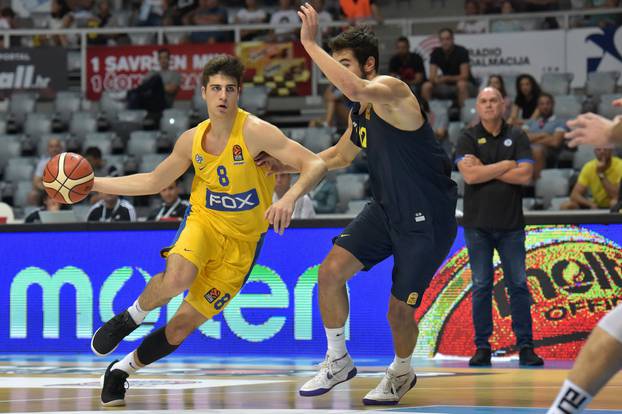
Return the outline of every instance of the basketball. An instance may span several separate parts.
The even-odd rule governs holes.
[[[87,196],[93,187],[94,179],[93,169],[87,160],[79,154],[64,152],[53,157],[46,165],[43,176],[43,185],[48,195],[56,201],[65,204],[73,204],[81,201]]]

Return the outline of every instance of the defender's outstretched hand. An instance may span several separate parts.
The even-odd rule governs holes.
[[[308,3],[304,3],[300,8],[298,14],[302,21],[301,31],[300,36],[303,46],[307,43],[312,43],[316,42],[316,38],[318,31],[318,18],[317,13],[312,6]]]
[[[567,122],[567,124],[571,131],[565,134],[565,138],[569,140],[568,144],[571,148],[583,144],[589,144],[598,147],[609,145],[612,143],[612,131],[615,124],[619,117],[613,120],[613,121],[599,115],[592,113],[586,113],[578,116],[578,117]]]

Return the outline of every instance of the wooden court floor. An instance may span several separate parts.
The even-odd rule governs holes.
[[[0,359],[0,412],[43,413],[113,411],[119,413],[149,413],[158,411],[170,413],[287,413],[323,412],[344,413],[388,411],[394,412],[462,414],[471,413],[497,414],[545,413],[568,371],[562,368],[524,369],[516,368],[516,361],[499,363],[500,367],[489,369],[469,369],[465,361],[439,362],[435,361],[415,362],[419,378],[417,386],[406,395],[398,406],[367,408],[361,402],[362,397],[377,384],[384,370],[384,365],[358,365],[359,375],[351,381],[340,385],[324,396],[308,398],[298,396],[297,389],[313,372],[309,362],[284,364],[251,359],[246,363],[241,357],[230,363],[208,361],[196,363],[185,360],[157,364],[130,379],[130,387],[126,397],[127,407],[113,409],[101,407],[99,401],[99,377],[107,364],[98,360],[72,360],[66,358]],[[622,414],[622,374],[618,374],[592,403],[588,412],[597,413]]]

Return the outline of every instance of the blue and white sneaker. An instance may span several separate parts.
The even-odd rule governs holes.
[[[327,393],[335,386],[351,379],[356,375],[357,371],[352,359],[347,353],[338,359],[331,359],[327,353],[325,360],[319,365],[320,369],[316,376],[309,380],[300,388],[299,393],[302,396],[318,396]]]
[[[412,366],[409,372],[402,375],[398,375],[389,368],[382,379],[378,386],[372,390],[364,397],[363,402],[366,405],[396,405],[399,401],[409,390],[415,386],[417,379],[417,377]]]

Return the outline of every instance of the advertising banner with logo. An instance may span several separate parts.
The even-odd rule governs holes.
[[[163,270],[164,262],[159,256],[160,247],[168,245],[176,233],[171,230],[126,231],[43,232],[3,233],[0,245],[0,256],[4,258],[0,283],[0,307],[6,310],[0,316],[0,353],[90,353],[90,337],[100,325],[132,304],[151,276]],[[311,355],[322,358],[326,344],[317,302],[317,272],[319,264],[331,246],[331,239],[341,231],[337,228],[287,229],[283,237],[270,232],[247,285],[219,316],[203,325],[177,352],[184,354],[271,355]],[[527,237],[527,275],[533,299],[534,339],[540,353],[547,358],[573,359],[597,320],[622,300],[622,229],[620,225],[562,226],[530,226]],[[437,354],[467,356],[474,352],[471,316],[471,272],[461,230],[448,258],[435,277],[416,314],[421,324],[416,355],[427,356]],[[393,356],[392,339],[386,319],[392,263],[390,259],[356,276],[348,284],[351,312],[346,331],[349,350],[356,356]],[[503,273],[495,256],[495,283],[493,300],[494,332],[491,342],[494,349],[512,353],[514,345],[508,299],[503,282]],[[122,343],[117,352],[124,353],[136,347],[144,336],[171,318],[183,299],[180,295],[162,309],[151,311],[145,323]],[[206,286],[206,299],[216,303],[220,293]]]
[[[584,87],[588,72],[601,71],[619,71],[622,64],[622,27],[603,29],[597,27],[567,30],[531,31],[522,32],[475,34],[455,34],[455,43],[464,46],[469,50],[473,75],[485,79],[491,74],[506,73],[510,74],[529,73],[539,80],[543,73],[552,72],[572,72],[574,76],[571,87]],[[428,36],[410,36],[411,49],[423,57],[427,68],[432,50],[441,45],[434,33]],[[618,80],[622,85],[622,79]]]
[[[0,49],[0,98],[5,97],[16,91],[34,91],[39,93],[41,97],[53,97],[58,90],[63,90],[67,88],[67,64],[50,64],[50,62],[67,62],[67,53],[65,49],[60,47],[50,47],[48,48],[18,48]]]
[[[170,70],[181,73],[181,83],[177,99],[191,99],[196,89],[200,87],[203,67],[216,54],[225,53],[239,56],[247,69],[244,78],[244,83],[265,84],[276,94],[287,95],[293,94],[304,95],[310,93],[310,75],[308,59],[301,45],[292,42],[273,44],[258,42],[248,42],[239,44],[229,43],[165,45],[171,53]],[[150,71],[159,69],[158,56],[159,44],[145,46],[89,46],[87,50],[87,99],[98,100],[103,91],[119,92],[126,91],[139,85],[144,76]]]
[[[567,42],[568,46],[567,57],[567,65],[568,71],[574,73],[573,86],[584,86],[587,77],[587,73],[599,71],[599,72],[612,71],[622,72],[622,27],[602,29],[597,27],[589,28],[577,29],[569,31],[567,35]],[[622,77],[618,79],[618,85],[622,85]]]

